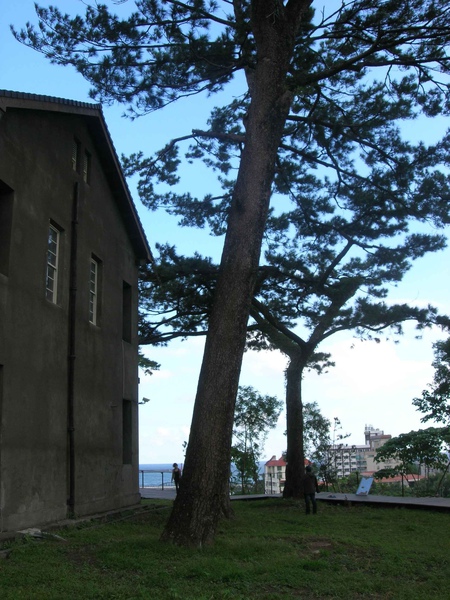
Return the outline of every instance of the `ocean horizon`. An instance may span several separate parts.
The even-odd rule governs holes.
[[[158,488],[173,487],[173,482],[171,482],[171,476],[173,465],[173,463],[144,463],[139,465],[139,487],[153,487]],[[266,461],[260,461],[259,466],[259,473],[263,473]],[[184,463],[179,462],[178,465],[181,470],[183,470]]]
[[[149,488],[153,487],[158,488],[173,487],[173,483],[171,480],[171,476],[173,465],[173,463],[158,463],[154,464],[139,464],[139,487],[144,488],[144,487]],[[181,470],[183,465],[179,463]]]
[[[140,470],[151,470],[162,471],[167,470],[172,471],[173,465],[173,463],[157,463],[153,464],[140,464],[139,467]],[[180,466],[184,465],[182,464],[184,463],[176,463]]]

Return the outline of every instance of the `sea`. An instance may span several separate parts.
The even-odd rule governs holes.
[[[174,486],[173,482],[171,482],[171,476],[173,467],[173,463],[162,464],[139,464],[139,487],[169,488]],[[183,464],[178,465],[182,471]]]
[[[139,487],[156,488],[170,488],[175,486],[171,480],[171,476],[173,467],[173,463],[163,463],[159,464],[139,464]],[[260,463],[259,474],[264,473],[264,467],[265,461]],[[179,468],[183,471],[183,463],[178,463]]]

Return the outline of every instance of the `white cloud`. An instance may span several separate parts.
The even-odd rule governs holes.
[[[244,354],[243,368],[247,377],[272,376],[279,376],[280,372],[283,373],[287,365],[287,357],[278,351],[262,351],[258,352],[254,351],[249,351]]]
[[[416,340],[413,327],[408,325],[405,334],[396,345],[393,341],[363,342],[353,339],[350,334],[335,336],[319,349],[330,353],[337,366],[320,376],[312,372],[305,375],[303,386],[303,402],[317,401],[324,415],[331,420],[335,415],[341,420],[343,431],[352,433],[347,443],[364,443],[364,425],[371,424],[393,435],[421,427],[420,416],[412,405],[412,399],[420,395],[432,378],[432,342],[444,337],[440,330],[424,331],[422,340]],[[140,395],[152,399],[149,403],[140,407],[141,463],[169,463],[175,460],[181,461],[182,444],[188,437],[203,351],[203,340],[193,339],[180,343],[183,351],[167,354],[168,348],[152,349],[152,357],[162,363],[164,375],[141,378]],[[284,372],[287,364],[287,358],[279,352],[245,352],[240,385],[251,385],[263,394],[275,395],[282,400],[286,397]],[[283,413],[275,430],[270,432],[265,447],[265,457],[278,456],[286,449],[285,417]],[[166,360],[170,368],[165,369]]]
[[[432,377],[431,354],[424,360],[403,360],[398,346],[390,342],[373,343],[355,341],[353,351],[345,341],[334,345],[332,351],[338,366],[325,376],[311,375],[304,383],[304,401],[317,401],[323,412],[328,418],[339,417],[344,431],[352,432],[351,443],[363,443],[364,439],[363,433],[365,424],[372,424],[388,433],[395,435],[420,426],[420,416],[412,405],[412,399],[420,394]]]
[[[153,372],[151,375],[141,374],[140,380],[142,385],[148,383],[150,384],[156,380],[164,379],[168,379],[175,376],[175,373],[171,370],[165,369],[161,369]]]
[[[157,429],[156,427],[156,432],[159,437],[165,439],[169,438],[172,436],[172,432],[170,429],[162,427],[158,427]]]

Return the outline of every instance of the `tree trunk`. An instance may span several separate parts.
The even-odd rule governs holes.
[[[303,492],[302,479],[305,472],[303,442],[303,412],[301,388],[302,382],[302,378],[305,365],[304,359],[295,356],[290,358],[290,362],[286,371],[286,410],[287,432],[287,455],[286,480],[283,493],[283,498],[299,498],[303,497]]]
[[[170,518],[161,538],[178,544],[198,547],[213,541],[219,518],[229,512],[229,480],[234,409],[246,336],[246,329],[268,211],[277,153],[283,129],[290,107],[291,97],[286,88],[286,78],[301,14],[310,2],[291,1],[284,7],[282,2],[270,0],[252,1],[252,26],[258,50],[258,58],[250,89],[251,101],[247,123],[246,138],[228,221],[228,225],[197,391],[182,481]]]

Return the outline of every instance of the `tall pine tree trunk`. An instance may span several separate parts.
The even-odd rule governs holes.
[[[305,470],[304,464],[303,423],[303,412],[301,388],[303,372],[305,367],[305,362],[303,358],[294,355],[290,357],[290,361],[286,371],[286,410],[287,432],[287,455],[286,480],[283,493],[283,497],[288,498],[298,498],[303,497],[302,480]]]
[[[198,386],[182,481],[170,518],[161,538],[178,544],[198,547],[213,540],[220,517],[229,511],[229,482],[234,409],[246,336],[246,329],[268,211],[277,153],[291,101],[291,95],[286,88],[286,77],[302,12],[309,6],[310,1],[290,0],[286,6],[279,0],[253,0],[252,5],[252,27],[258,51],[258,58],[250,88],[251,100],[246,128],[246,139],[230,211],[226,236]]]

